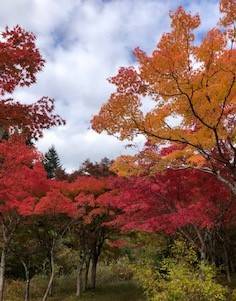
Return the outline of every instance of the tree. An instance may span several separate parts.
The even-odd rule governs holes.
[[[7,256],[17,233],[18,227],[23,224],[28,217],[34,214],[34,210],[38,207],[39,200],[46,194],[49,188],[49,184],[42,163],[42,157],[32,145],[32,139],[37,139],[43,135],[43,130],[58,125],[65,124],[64,120],[58,115],[54,113],[54,100],[47,97],[43,97],[35,103],[28,105],[23,104],[11,98],[3,98],[8,94],[13,92],[18,87],[29,86],[36,82],[36,75],[41,69],[45,65],[40,53],[35,44],[35,36],[31,33],[26,31],[17,25],[12,29],[7,28],[1,33],[0,52],[0,67],[1,71],[0,80],[0,93],[2,97],[0,101],[0,197],[1,201],[0,208],[0,214],[1,236],[0,234],[1,248],[0,281],[0,300],[3,300],[5,270]],[[28,278],[28,268],[24,259],[25,274]],[[28,298],[27,288],[25,298]]]
[[[150,57],[138,48],[134,50],[134,54],[138,61],[138,67],[125,67],[120,69],[117,75],[108,80],[116,86],[116,91],[112,93],[107,103],[103,105],[98,115],[93,118],[92,123],[94,129],[98,132],[105,130],[109,134],[118,134],[120,139],[133,139],[136,135],[141,134],[145,136],[149,147],[148,158],[156,159],[156,168],[175,167],[187,167],[192,166],[214,174],[223,182],[229,186],[232,192],[236,195],[236,168],[235,123],[236,109],[235,105],[236,95],[236,58],[235,39],[236,33],[234,25],[236,20],[236,0],[222,0],[219,5],[223,16],[220,22],[222,27],[211,29],[199,43],[195,43],[194,30],[200,26],[200,19],[198,15],[192,16],[181,7],[170,13],[171,21],[171,32],[163,34],[163,35]],[[142,112],[142,104],[152,98],[154,108],[147,113]],[[160,154],[163,149],[171,146],[172,150],[164,156]]]
[[[0,83],[0,93],[3,97],[7,93],[12,93],[18,87],[29,86],[36,82],[36,74],[42,70],[45,61],[42,58],[39,51],[36,47],[35,42],[35,36],[31,33],[26,31],[20,27],[17,26],[12,29],[7,29],[1,33],[0,52],[0,66],[1,70]],[[10,98],[0,99],[0,139],[13,133],[24,133],[28,140],[32,139],[37,139],[43,135],[43,130],[53,126],[64,124],[64,120],[58,115],[54,113],[54,100],[47,97],[43,97],[35,103],[29,105],[23,104]]]
[[[6,256],[18,226],[26,216],[32,214],[34,206],[37,202],[48,189],[48,185],[44,170],[40,162],[42,159],[40,155],[33,146],[27,146],[25,142],[31,142],[32,139],[37,139],[42,136],[43,130],[56,125],[64,124],[64,120],[58,115],[54,113],[54,100],[47,97],[43,97],[33,104],[27,105],[21,103],[10,98],[2,98],[8,93],[12,93],[18,87],[29,86],[36,82],[36,74],[44,67],[44,62],[35,44],[35,36],[31,33],[26,31],[17,25],[12,29],[7,29],[1,33],[0,52],[0,66],[1,70],[0,81],[0,93],[2,97],[0,101],[0,191],[1,201],[0,212],[1,234],[1,254],[0,277],[0,300],[3,300],[4,281]],[[8,138],[7,142],[3,138]]]
[[[178,234],[195,246],[199,253],[202,260],[208,260],[212,263],[220,265],[223,261],[225,265],[228,278],[230,281],[230,270],[234,269],[235,262],[229,261],[234,251],[233,236],[230,237],[230,231],[235,230],[236,221],[235,216],[236,210],[235,197],[226,186],[212,175],[206,174],[205,172],[193,169],[172,170],[170,169],[163,173],[159,173],[150,177],[135,177],[128,179],[121,179],[115,184],[119,192],[113,199],[114,205],[122,210],[122,214],[116,216],[112,223],[125,231],[164,232],[166,235],[171,236]]]
[[[119,211],[112,203],[113,195],[115,192],[112,184],[114,180],[112,177],[99,178],[92,176],[79,176],[74,182],[68,183],[65,182],[61,187],[61,193],[62,193],[71,200],[76,208],[75,212],[74,221],[71,228],[74,238],[74,244],[78,251],[79,257],[77,271],[77,288],[76,295],[80,297],[83,287],[83,283],[85,284],[85,288],[88,289],[88,273],[91,263],[91,288],[95,289],[96,283],[96,276],[97,266],[105,241],[118,230],[116,227],[107,224],[115,218]],[[83,271],[85,267],[84,283],[83,280]]]
[[[43,162],[44,166],[48,176],[48,178],[55,178],[56,175],[58,170],[61,169],[61,166],[59,157],[56,150],[54,146],[51,146],[46,154],[45,154]]]
[[[15,233],[14,238],[10,245],[8,258],[6,270],[6,276],[15,278],[26,281],[25,282],[24,301],[30,301],[30,287],[32,278],[37,274],[42,273],[44,265],[44,263],[47,258],[47,249],[43,241],[39,239],[41,233],[40,232],[41,228],[38,225],[37,221],[34,217],[30,216],[23,219],[17,228]]]
[[[111,169],[112,161],[105,157],[99,162],[92,162],[88,159],[83,162],[78,170],[76,170],[69,175],[68,176],[68,180],[72,182],[73,181],[75,181],[77,177],[86,175],[89,176],[93,176],[98,178],[102,177],[106,177],[114,175],[114,173]]]
[[[101,161],[99,162],[92,162],[88,159],[83,162],[79,171],[81,175],[88,175],[96,177],[105,177],[110,176],[115,174],[110,170],[110,169],[112,162],[112,161],[105,157],[106,158],[101,159]]]
[[[17,228],[24,219],[33,213],[36,203],[48,189],[48,185],[44,169],[40,162],[41,158],[38,152],[31,146],[27,146],[23,138],[18,136],[14,136],[7,140],[2,140],[0,143],[0,197],[1,201],[0,210],[0,219],[1,231],[0,235],[1,247],[0,282],[0,300],[3,300],[4,285],[5,267],[6,257],[8,253],[10,245],[15,236]]]
[[[49,293],[52,287],[56,272],[55,267],[55,253],[57,248],[73,221],[73,219],[76,215],[76,207],[74,203],[66,196],[61,192],[61,185],[63,188],[63,183],[57,182],[53,183],[51,179],[50,188],[47,192],[37,203],[32,214],[37,217],[36,222],[37,227],[40,231],[39,236],[45,247],[48,252],[48,256],[50,264],[50,275],[47,287],[42,300],[45,301],[48,299]]]

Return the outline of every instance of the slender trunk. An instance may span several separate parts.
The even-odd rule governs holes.
[[[85,266],[86,264],[85,269],[85,281],[84,286],[86,291],[88,288],[88,279],[90,264],[91,259],[89,256],[88,259],[86,261]]]
[[[215,234],[214,232],[214,236],[212,240],[212,253],[211,258],[212,260],[212,264],[216,265],[216,239]]]
[[[54,285],[53,281],[51,287],[50,285],[49,296],[52,297],[53,295],[53,289]]]
[[[5,274],[5,263],[6,251],[4,246],[1,253],[0,270],[0,301],[3,301],[4,299],[4,290]]]
[[[201,263],[203,263],[204,264],[206,260],[206,247],[204,239],[201,233],[197,227],[195,225],[194,228],[198,237],[198,238],[200,242],[200,257]],[[203,270],[201,268],[200,273],[200,277],[203,281],[205,279],[205,275]]]
[[[81,296],[83,284],[82,274],[83,268],[83,260],[80,260],[77,267],[77,275],[76,290],[76,296],[79,297]]]
[[[3,242],[1,254],[0,267],[0,301],[3,301],[4,299],[4,293],[5,275],[6,258],[7,250],[8,252],[8,247],[19,221],[19,219],[18,218],[13,226],[12,225],[11,231],[7,232],[7,227],[5,226],[3,218],[1,217],[2,221],[1,219],[2,236]]]
[[[43,297],[42,301],[46,301],[49,295],[50,290],[53,283],[54,278],[55,274],[54,257],[54,244],[53,244],[50,254],[50,259],[51,269],[51,273],[47,288]]]
[[[233,261],[232,256],[229,256],[229,257],[230,266],[232,273],[236,273],[235,272],[234,259]]]
[[[30,285],[31,279],[30,278],[26,281],[25,294],[25,300],[23,301],[29,301],[30,299]]]
[[[29,301],[30,299],[30,282],[31,278],[30,280],[29,270],[25,262],[22,260],[21,262],[24,268],[25,272],[25,294],[24,301]]]
[[[92,259],[91,275],[91,288],[94,289],[96,288],[96,280],[97,268],[98,258],[97,254],[95,254]]]
[[[230,284],[231,282],[230,268],[230,264],[227,250],[224,242],[223,244],[224,254],[225,262],[226,272],[227,280]]]
[[[201,247],[200,248],[200,252],[201,260],[203,263],[206,259],[206,247],[204,239],[202,236],[202,235],[198,228],[194,226],[194,228],[199,239]]]

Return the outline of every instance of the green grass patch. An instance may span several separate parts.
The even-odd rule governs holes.
[[[75,301],[79,300],[84,301],[136,301],[144,301],[145,299],[142,293],[142,290],[132,281],[122,281],[124,282],[120,282],[109,284],[104,285],[99,287],[95,290],[93,291],[89,291],[83,294],[81,298],[79,299],[72,295],[70,296],[64,296],[49,298],[49,301]]]
[[[90,290],[86,292],[79,299],[75,295],[75,283],[72,278],[62,278],[57,280],[54,289],[53,297],[49,297],[47,301],[79,301],[77,300],[86,301],[144,301],[146,300],[142,292],[142,290],[133,280],[110,282],[106,282],[103,284],[99,284],[96,290]],[[23,301],[23,283],[17,282],[12,282],[8,287],[7,292],[7,296],[6,301]],[[45,279],[36,279],[32,284],[31,301],[41,301],[45,285],[46,285]]]

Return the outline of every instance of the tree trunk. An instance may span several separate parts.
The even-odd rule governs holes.
[[[94,289],[96,288],[96,280],[97,268],[98,258],[97,254],[95,254],[92,259],[91,277],[91,288]]]
[[[230,268],[230,264],[227,250],[224,242],[223,244],[224,253],[225,263],[226,272],[227,280],[230,284],[231,282]]]
[[[230,266],[232,273],[236,273],[235,272],[234,259],[233,261],[232,256],[231,254],[229,257]]]
[[[53,283],[54,278],[55,274],[54,257],[54,244],[53,246],[50,253],[50,259],[51,269],[51,273],[47,288],[43,297],[42,301],[46,301],[49,295],[50,290]]]
[[[77,276],[76,291],[76,296],[79,297],[81,296],[83,285],[82,273],[83,269],[83,262],[81,259],[79,263],[78,262],[77,272]]]
[[[21,261],[25,271],[25,294],[24,301],[29,301],[30,299],[30,282],[31,278],[30,280],[29,270],[25,262],[23,261]]]
[[[88,284],[88,279],[90,264],[91,259],[90,257],[86,260],[85,265],[86,265],[85,268],[85,280],[84,287],[86,291],[89,287]]]
[[[54,284],[53,281],[49,291],[49,296],[52,297],[53,295],[53,290]]]
[[[216,265],[216,241],[215,232],[214,235],[212,239],[211,246],[211,261],[213,265]]]
[[[4,299],[4,290],[5,274],[5,262],[6,252],[5,248],[3,248],[1,253],[0,270],[0,301],[3,301]]]
[[[25,294],[25,300],[23,301],[29,301],[30,299],[30,285],[31,279],[30,278],[26,281]]]
[[[204,239],[202,236],[201,232],[199,230],[195,225],[194,228],[199,239],[200,243],[200,252],[201,260],[203,263],[206,259],[206,247]]]

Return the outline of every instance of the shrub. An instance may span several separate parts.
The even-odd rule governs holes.
[[[226,300],[227,289],[215,281],[216,271],[214,267],[207,264],[198,262],[196,254],[193,249],[186,247],[184,243],[177,241],[172,249],[172,256],[164,259],[156,265],[154,258],[145,258],[140,262],[133,265],[134,275],[143,287],[150,301],[222,301]]]

